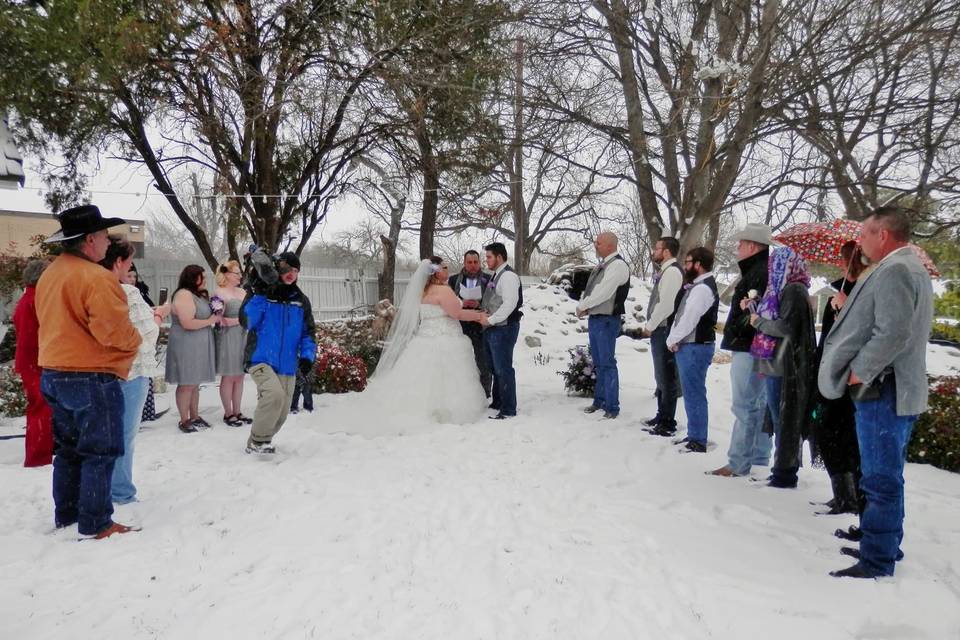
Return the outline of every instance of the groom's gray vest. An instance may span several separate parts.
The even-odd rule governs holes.
[[[481,309],[491,315],[495,313],[503,304],[503,298],[495,291],[500,278],[505,272],[509,271],[513,272],[513,269],[508,265],[491,279],[484,290],[481,301]],[[518,293],[518,302],[516,308],[513,310],[504,323],[495,326],[501,326],[514,322],[518,322],[523,315],[521,309],[523,302],[522,285]]]
[[[618,287],[611,298],[589,310],[590,315],[614,315],[621,316],[625,314],[625,303],[630,287],[630,281],[628,277],[628,281]],[[606,268],[602,268],[598,265],[591,273],[587,282],[582,299],[588,297],[596,286],[602,281],[606,272]],[[603,267],[608,266],[618,260],[625,262],[625,260],[618,254]]]

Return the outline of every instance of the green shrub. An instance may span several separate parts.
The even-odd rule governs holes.
[[[960,325],[953,325],[945,323],[935,322],[932,326],[930,340],[944,340],[956,343],[960,343]]]
[[[960,472],[960,376],[931,378],[929,406],[928,411],[920,416],[915,425],[909,445],[907,458],[908,462],[926,463],[949,471]]]
[[[935,315],[939,317],[947,317],[960,319],[960,289],[955,282],[950,282],[947,287],[947,291],[941,296],[935,298],[934,305]]]
[[[0,415],[8,417],[16,417],[25,415],[27,403],[25,393],[20,376],[14,371],[12,366],[0,366]]]

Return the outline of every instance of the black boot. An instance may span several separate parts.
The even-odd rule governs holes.
[[[860,560],[860,550],[854,547],[843,546],[845,547],[841,547],[840,552],[843,555],[849,556],[856,559]]]
[[[833,503],[829,510],[817,512],[818,515],[836,515],[846,513],[859,513],[859,494],[856,482],[856,478],[852,472],[831,475],[831,482],[834,495]]]
[[[851,525],[847,530],[841,529],[837,529],[834,534],[838,538],[844,539],[855,542],[859,542],[862,538],[863,534],[859,527],[855,525]]]
[[[846,569],[829,572],[832,577],[846,577],[872,579],[878,577],[880,575],[870,570],[860,563],[858,563]]]
[[[675,420],[668,420],[664,419],[656,426],[647,430],[650,433],[657,436],[670,437],[676,434],[677,424]]]

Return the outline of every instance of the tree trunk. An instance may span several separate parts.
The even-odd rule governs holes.
[[[524,43],[522,38],[518,38],[515,43],[514,116],[514,133],[509,152],[510,176],[509,194],[514,224],[514,265],[519,276],[527,274],[529,269],[529,251],[527,247],[529,231],[529,223],[523,191],[523,133],[524,129],[523,94]]]
[[[440,181],[440,175],[438,163],[428,136],[422,126],[417,135],[417,139],[420,152],[421,170],[423,177],[423,200],[419,243],[421,259],[430,258],[434,253],[434,235],[436,230]]]
[[[378,278],[378,300],[389,299],[392,303],[394,300],[395,277],[396,263],[396,243],[391,239],[381,234],[380,239],[383,249],[383,266]]]

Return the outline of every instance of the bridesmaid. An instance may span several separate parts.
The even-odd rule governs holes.
[[[240,264],[233,259],[219,266],[216,277],[218,287],[214,296],[223,302],[223,314],[216,336],[216,373],[221,376],[220,387],[220,396],[224,411],[224,423],[235,428],[253,421],[241,413],[241,403],[245,373],[244,368],[244,354],[246,342],[246,330],[240,325],[239,312],[246,292],[241,288],[242,274]]]
[[[219,321],[219,316],[213,313],[205,285],[204,267],[189,264],[181,273],[177,289],[173,295],[172,318],[167,350],[165,376],[167,382],[178,385],[175,393],[176,403],[180,416],[179,429],[185,433],[194,433],[199,428],[210,428],[210,424],[199,415],[199,385],[214,381],[215,349],[214,345],[213,328]]]

